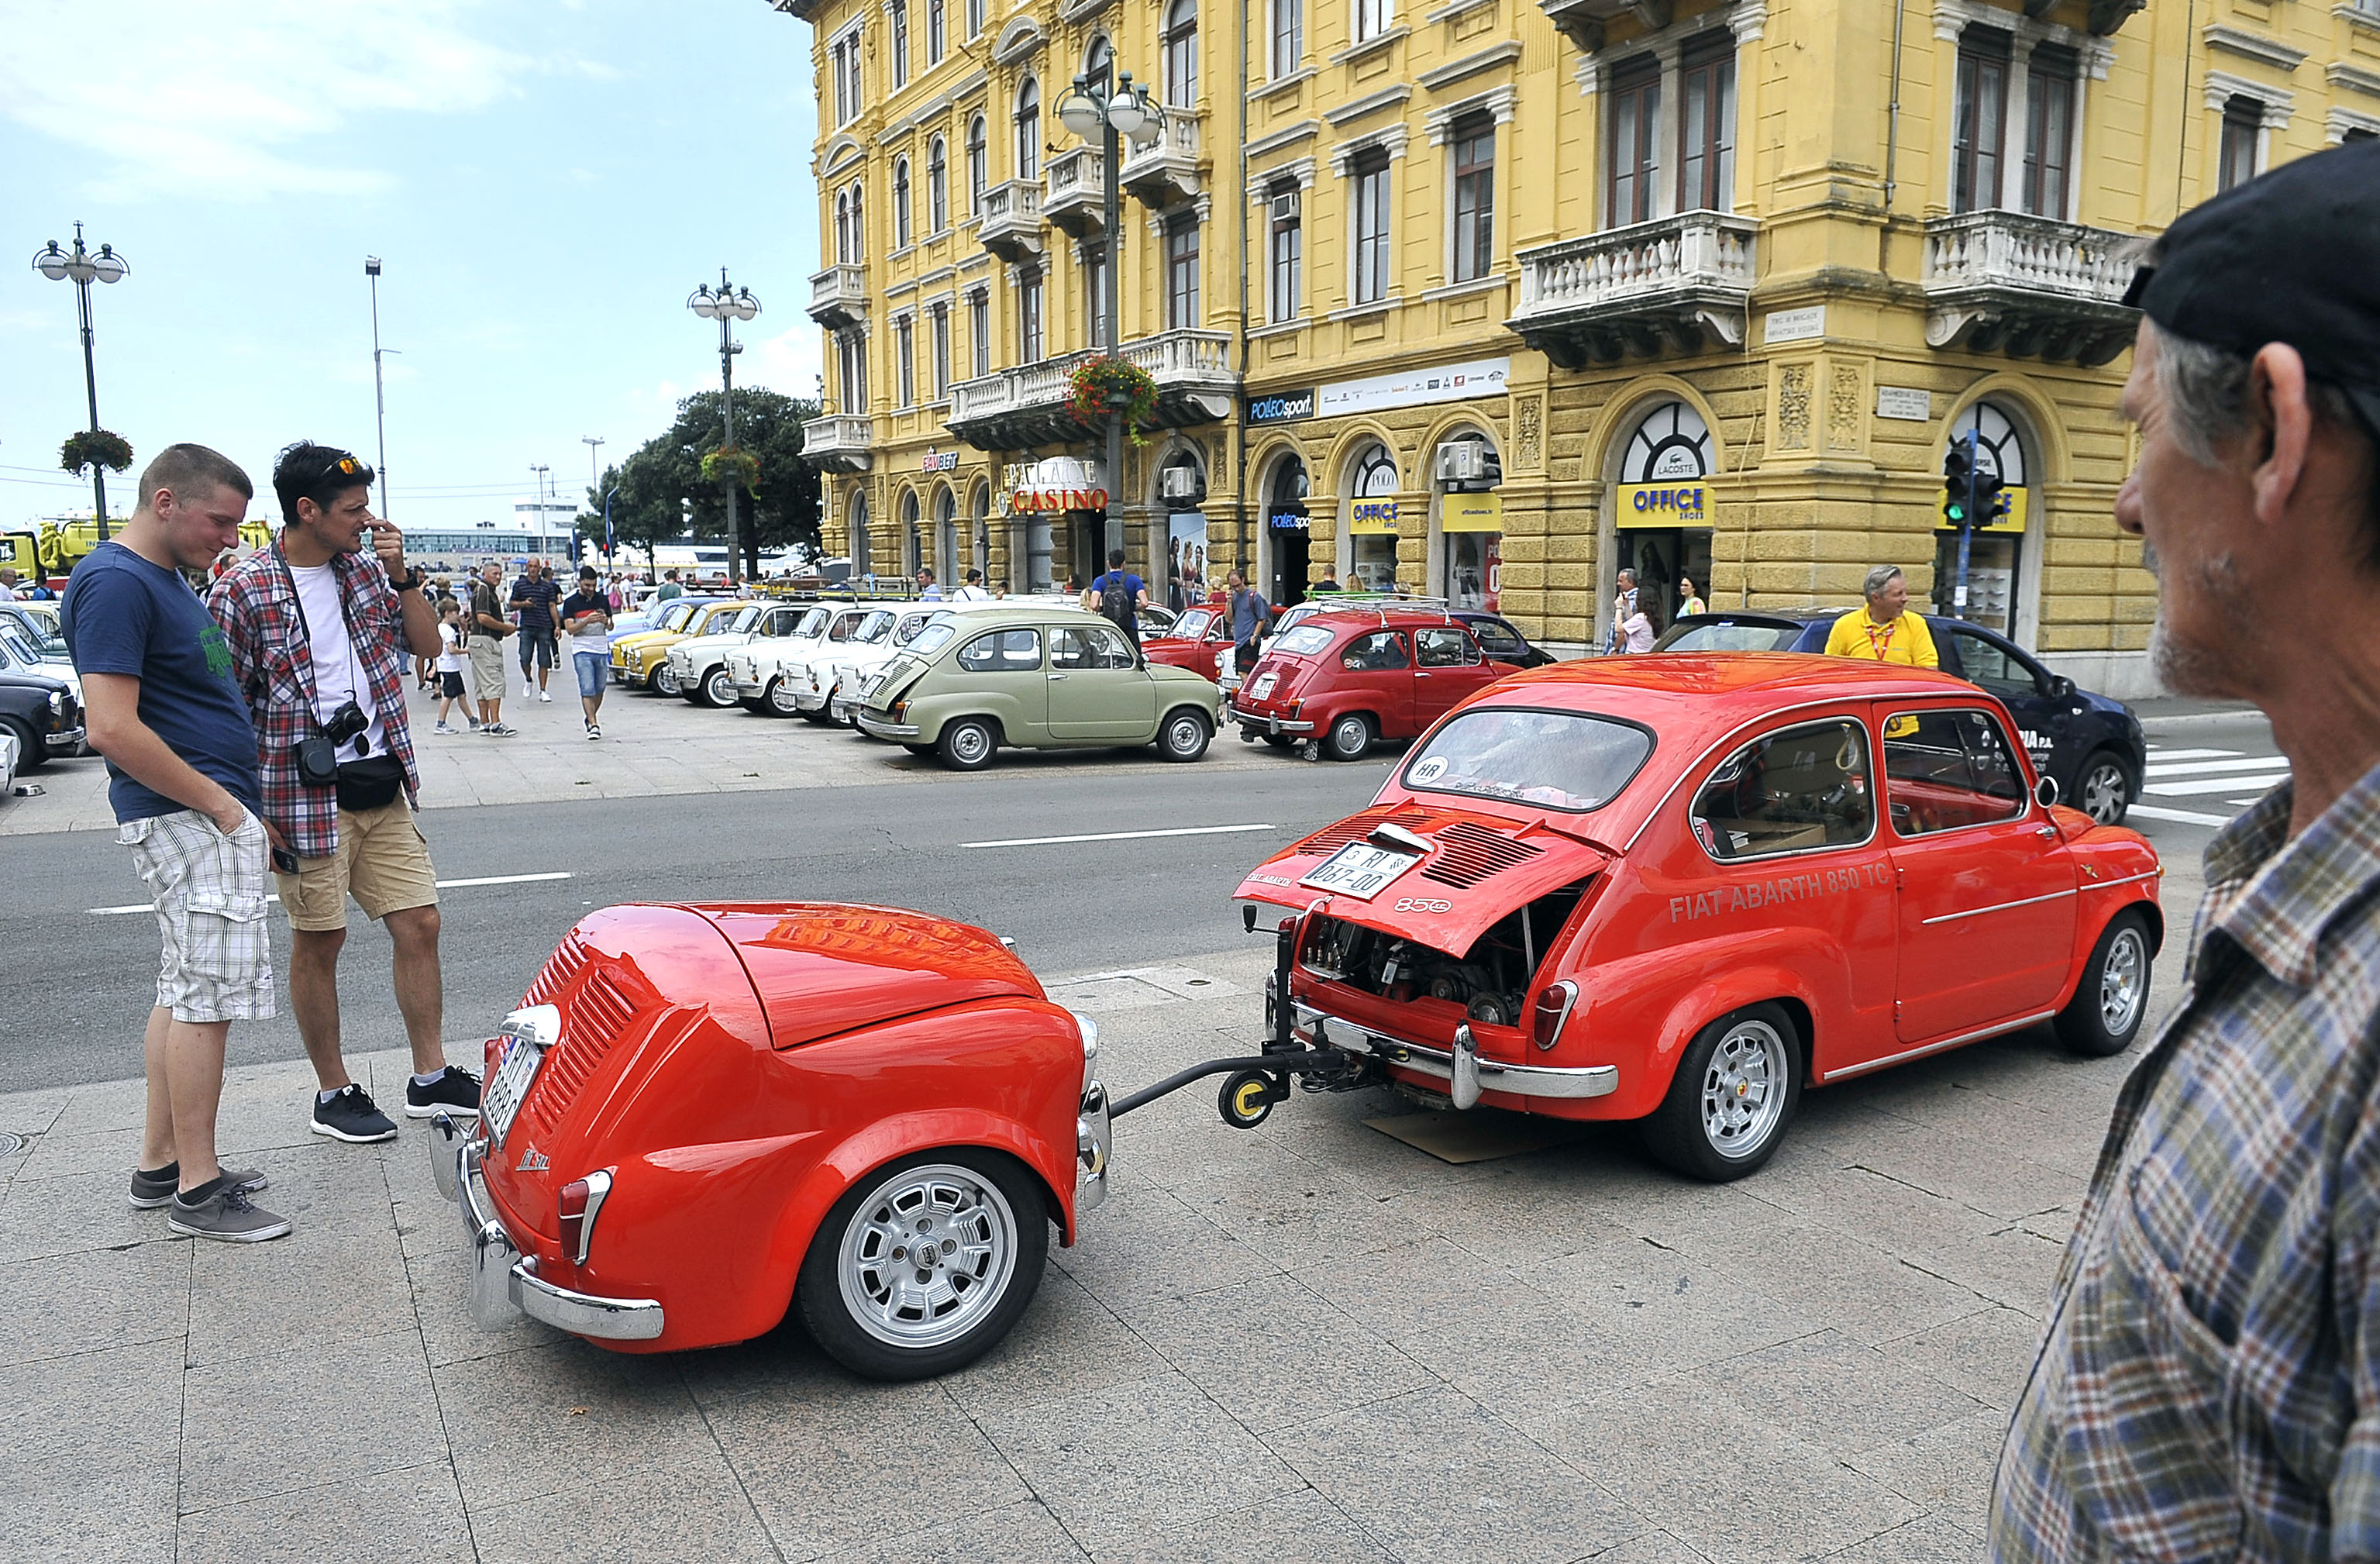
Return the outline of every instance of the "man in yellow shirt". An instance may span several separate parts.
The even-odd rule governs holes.
[[[1906,612],[1909,594],[1902,570],[1890,566],[1872,567],[1864,581],[1866,607],[1842,614],[1833,624],[1825,648],[1826,655],[1853,657],[1928,669],[1939,668],[1939,658],[1924,616]]]

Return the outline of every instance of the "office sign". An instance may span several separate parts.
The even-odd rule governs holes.
[[[1440,515],[1442,531],[1448,533],[1500,533],[1503,523],[1500,492],[1448,493],[1443,496]]]
[[[1393,498],[1359,498],[1351,502],[1351,534],[1358,536],[1396,536],[1399,530],[1398,502]]]
[[[1706,484],[1701,481],[1683,483],[1620,484],[1613,489],[1615,527],[1621,529],[1664,527],[1706,527],[1711,525],[1708,515]]]

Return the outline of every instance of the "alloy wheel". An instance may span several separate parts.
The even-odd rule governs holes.
[[[2109,946],[2101,968],[2099,1005],[2102,1023],[2109,1036],[2120,1037],[2130,1035],[2146,996],[2149,962],[2145,936],[2135,922],[2119,927]]]
[[[2104,758],[2092,766],[2085,773],[2078,788],[2076,805],[2098,825],[2119,824],[2129,802],[2129,780],[2121,765],[2112,758]]]
[[[1718,1155],[1731,1158],[1748,1156],[1765,1144],[1774,1131],[1786,1104],[1788,1057],[1783,1039],[1767,1021],[1748,1018],[1730,1027],[1718,1040],[1706,1063],[1701,1092],[1701,1121],[1706,1139]]]
[[[973,1169],[949,1164],[930,1164],[905,1170],[886,1182],[856,1210],[840,1243],[836,1270],[840,1292],[852,1319],[873,1338],[895,1347],[915,1350],[941,1346],[964,1335],[998,1304],[1014,1274],[1018,1244],[1017,1219],[999,1187]]]

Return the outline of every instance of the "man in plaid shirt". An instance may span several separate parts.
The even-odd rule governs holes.
[[[2303,157],[2179,218],[2127,297],[2144,309],[2123,404],[2140,431],[2139,462],[2116,500],[2119,527],[2145,540],[2161,601],[2153,650],[2160,677],[2179,693],[2249,698],[2265,712],[2294,775],[2219,833],[2206,851],[2206,896],[2192,934],[2186,1000],[2125,1087],[2050,1302],[2046,1336],[2018,1402],[1995,1478],[1989,1545],[1997,1560],[2380,1560],[2380,143]]]
[[[405,568],[402,534],[370,513],[371,469],[346,452],[301,442],[282,451],[273,478],[285,523],[277,541],[221,576],[209,596],[256,733],[265,821],[272,828],[280,899],[293,928],[290,988],[293,1010],[320,1085],[310,1123],[314,1133],[357,1144],[395,1138],[396,1127],[343,1066],[336,964],[346,940],[348,897],[388,928],[394,948],[396,996],[410,1041],[415,1073],[406,1087],[407,1115],[477,1114],[478,1080],[444,1061],[435,873],[414,815],[419,778],[406,716],[405,654],[435,650],[439,640],[421,571]],[[306,746],[336,761],[336,781],[308,781],[298,754]]]

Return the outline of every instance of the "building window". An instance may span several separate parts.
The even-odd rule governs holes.
[[[847,124],[860,114],[863,102],[859,32],[855,30],[831,45],[830,57],[837,125]]]
[[[1165,104],[1186,108],[1194,105],[1196,93],[1197,36],[1196,0],[1174,0],[1166,14],[1162,36],[1162,57],[1165,79]]]
[[[1086,294],[1087,340],[1094,347],[1107,346],[1105,306],[1107,273],[1107,247],[1103,242],[1085,246],[1084,258],[1084,274]]]
[[[1038,176],[1038,160],[1041,142],[1039,90],[1035,79],[1027,78],[1019,90],[1015,117],[1015,178],[1031,179]]]
[[[946,143],[941,137],[937,136],[930,141],[928,171],[930,231],[939,234],[949,226],[949,211],[947,188]]]
[[[948,303],[937,303],[931,307],[930,314],[934,361],[934,387],[937,401],[948,397],[952,375],[952,341],[949,308]]]
[[[1658,169],[1656,129],[1660,86],[1658,62],[1645,59],[1632,62],[1616,74],[1610,99],[1611,124],[1608,179],[1609,197],[1609,224],[1616,226],[1645,221],[1654,216],[1654,183]]]
[[[2380,139],[2380,133],[2369,128],[2355,127],[2345,130],[2341,138],[2341,144],[2353,144]],[[2371,6],[2380,6],[2380,0],[2368,0]]]
[[[2232,96],[2224,104],[2219,143],[2216,184],[2218,191],[2229,189],[2256,176],[2258,145],[2263,116],[2263,104],[2257,100],[2244,96]]]
[[[1390,159],[1386,152],[1375,149],[1358,154],[1351,165],[1354,192],[1351,241],[1352,300],[1358,304],[1379,302],[1387,297],[1390,264]]]
[[[2006,36],[1971,26],[1962,34],[1956,67],[1956,94],[1952,159],[1952,209],[1960,212],[1999,207],[2009,64]]]
[[[973,358],[973,374],[978,378],[988,376],[991,371],[990,358],[990,321],[988,293],[978,292],[969,296],[969,331]]]
[[[1734,59],[1730,42],[1723,50],[1687,58],[1682,67],[1680,87],[1680,177],[1678,210],[1727,212],[1731,206],[1734,146]]]
[[[966,0],[965,18],[967,38],[972,41],[979,37],[984,30],[987,19],[987,0]]]
[[[946,0],[927,0],[927,62],[929,67],[940,63],[945,54],[947,45],[946,11]]]
[[[906,0],[892,0],[888,8],[891,37],[891,61],[892,87],[896,91],[905,86],[910,73],[908,16]]]
[[[1087,89],[1094,98],[1104,98],[1111,88],[1113,72],[1113,52],[1109,39],[1104,34],[1094,37],[1087,52],[1084,74]]]
[[[2072,150],[2078,64],[2072,55],[2045,47],[2034,50],[2029,62],[2022,202],[2025,212],[2063,221],[2070,212],[2070,163]]]
[[[1038,363],[1047,357],[1043,318],[1044,279],[1038,268],[1024,272],[1017,284],[1020,360],[1026,364]]]
[[[905,249],[913,242],[910,167],[907,158],[904,157],[896,160],[893,172],[892,189],[895,247]]]
[[[1354,41],[1359,42],[1378,37],[1388,30],[1391,20],[1391,0],[1353,0],[1352,30]]]
[[[979,214],[988,178],[988,163],[985,121],[978,114],[969,120],[966,135],[965,152],[970,216]]]
[[[1493,194],[1496,125],[1491,115],[1480,113],[1457,122],[1451,130],[1453,185],[1452,221],[1452,279],[1459,283],[1487,276],[1494,271]]]
[[[1195,214],[1183,214],[1168,220],[1165,236],[1168,284],[1167,324],[1172,329],[1194,329],[1201,325],[1199,269],[1200,226]]]
[[[1291,74],[1298,68],[1304,55],[1304,0],[1272,0],[1270,32],[1270,76],[1277,79]]]
[[[896,322],[896,354],[898,405],[904,408],[916,405],[916,391],[914,321],[905,317]]]
[[[863,416],[868,410],[865,337],[856,330],[848,330],[837,334],[838,387],[842,412]]]
[[[1269,237],[1269,319],[1277,324],[1296,319],[1302,305],[1302,197],[1296,186],[1287,182],[1274,186],[1268,195]]]
[[[853,242],[853,194],[847,190],[836,194],[834,204],[834,242],[836,261],[841,263],[855,263],[856,256]]]

